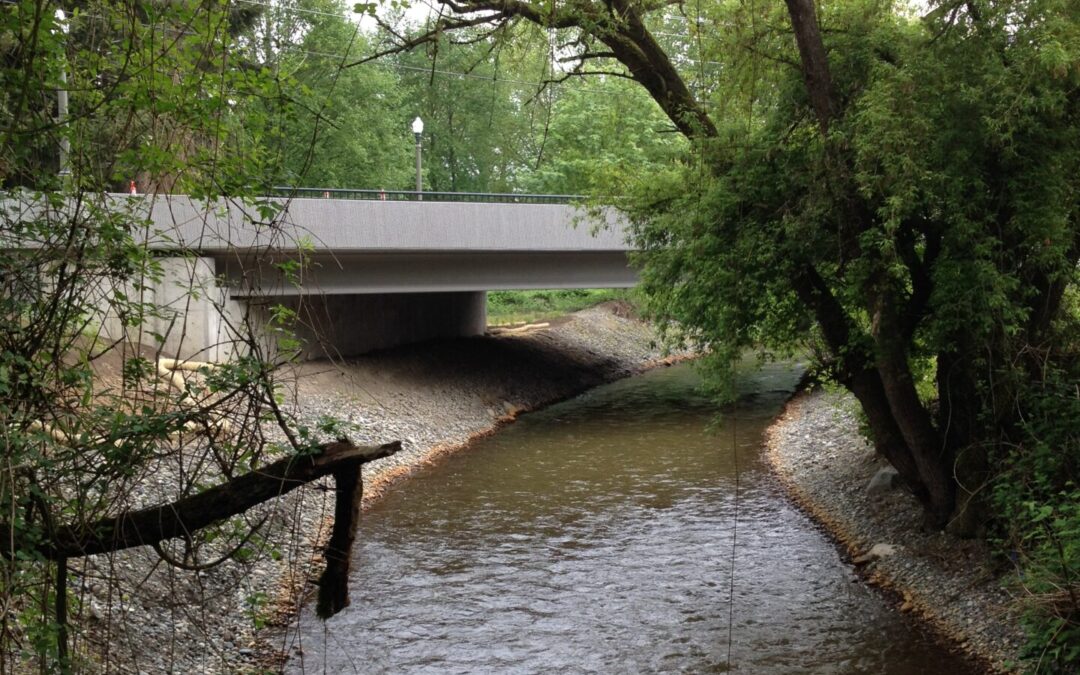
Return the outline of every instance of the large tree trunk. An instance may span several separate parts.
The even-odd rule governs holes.
[[[952,476],[952,454],[935,427],[930,414],[919,400],[908,360],[906,336],[913,330],[903,320],[897,290],[882,280],[877,288],[867,286],[868,308],[874,317],[873,355],[857,355],[847,314],[815,271],[807,281],[796,281],[795,288],[815,314],[832,352],[841,362],[840,379],[855,394],[868,418],[877,448],[897,470],[924,507],[927,526],[936,529],[944,528],[952,514],[955,498],[955,483]],[[813,0],[786,0],[798,48],[805,87],[822,135],[827,137],[831,123],[838,113],[827,56]],[[870,226],[873,212],[860,199],[847,174],[845,159],[835,155],[839,194],[844,201],[841,229],[846,241],[854,234]],[[827,152],[836,153],[836,148],[826,139]]]
[[[878,368],[891,414],[910,452],[918,471],[919,480],[926,492],[925,506],[928,526],[940,530],[946,526],[953,511],[955,494],[955,483],[951,474],[952,464],[952,455],[931,422],[930,415],[919,399],[905,354],[892,352],[879,356]]]
[[[927,526],[936,530],[944,527],[952,514],[955,492],[951,471],[951,454],[947,452],[926,410],[919,401],[895,319],[888,319],[875,333],[891,336],[888,341],[877,340],[874,355],[858,353],[856,334],[846,313],[817,272],[808,267],[793,279],[793,285],[802,301],[813,311],[829,349],[837,357],[836,376],[856,397],[866,415],[876,448],[897,470],[905,483],[924,507]]]
[[[813,0],[786,0],[788,9],[800,55],[801,67],[808,96],[823,134],[827,135],[830,123],[837,111],[833,99],[831,75]]]
[[[984,509],[977,499],[982,487],[991,478],[986,446],[979,442],[987,440],[978,427],[980,401],[970,356],[971,349],[963,347],[965,343],[959,335],[952,340],[956,348],[938,353],[936,383],[938,395],[937,426],[947,446],[953,450],[953,470],[956,494],[955,499],[956,504],[949,526],[950,532],[962,536],[975,536],[983,525]]]

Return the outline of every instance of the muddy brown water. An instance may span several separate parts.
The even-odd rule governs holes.
[[[761,434],[796,384],[797,374],[790,366],[772,366],[739,378],[740,399],[713,431],[705,430],[717,409],[698,392],[695,372],[684,365],[617,382],[534,414],[417,475],[380,500],[364,515],[355,552],[351,607],[323,624],[306,609],[297,632],[289,636],[290,672],[371,673],[639,673],[643,672],[848,673],[969,673],[971,667],[935,644],[857,578],[829,541],[787,501],[761,459]],[[738,520],[735,514],[738,475]]]

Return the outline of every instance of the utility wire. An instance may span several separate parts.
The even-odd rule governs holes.
[[[729,607],[727,646],[727,670],[731,672],[732,664],[731,660],[733,640],[735,576],[736,572],[737,534],[740,500],[740,483],[738,453],[737,420],[737,413],[733,409],[731,421],[734,468],[734,509],[730,562],[729,595],[728,601]]]

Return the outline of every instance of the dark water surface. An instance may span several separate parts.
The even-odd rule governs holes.
[[[625,380],[524,418],[399,486],[366,514],[360,527],[352,584],[352,606],[323,625],[308,610],[293,643],[292,670],[339,673],[628,673],[650,672],[841,673],[966,673],[969,667],[926,639],[856,579],[829,542],[786,501],[760,460],[760,435],[794,385],[798,375],[781,365],[741,378],[742,399],[714,432],[704,430],[716,409],[696,392],[697,378],[689,367],[680,366]],[[734,533],[736,455],[739,480],[738,524]],[[736,537],[733,608],[730,602],[733,533]]]

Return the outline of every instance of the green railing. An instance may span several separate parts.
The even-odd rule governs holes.
[[[354,189],[291,187],[280,186],[272,188],[273,196],[300,198],[384,201],[419,201],[497,203],[546,204],[565,204],[583,202],[587,197],[580,195],[565,195],[509,193],[452,192]]]

